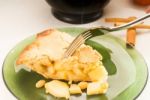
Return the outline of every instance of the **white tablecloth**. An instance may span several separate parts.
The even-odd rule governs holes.
[[[104,18],[107,17],[123,17],[136,16],[140,16],[144,13],[144,8],[133,5],[130,1],[132,0],[111,0],[111,1],[107,7],[105,8],[104,15],[102,18],[94,22],[86,24],[83,24],[77,25],[65,23],[58,20],[51,14],[50,6],[44,1],[46,0],[0,0],[0,66],[0,70],[2,70],[2,66],[4,59],[9,51],[20,41],[27,37],[31,35],[52,27],[90,27],[104,25],[109,25],[104,22]],[[144,32],[143,32],[137,36],[136,49],[142,54],[146,61],[149,68],[150,70],[150,31],[146,31]],[[2,71],[0,71],[0,100],[16,100],[16,99],[7,89],[3,81],[2,76]],[[138,100],[148,100],[149,97],[150,99],[150,81],[148,80],[147,84],[144,90],[140,96],[139,95]],[[119,32],[113,34],[120,36],[124,39],[125,35],[125,31],[121,31]],[[145,20],[145,22],[150,24],[150,20]]]

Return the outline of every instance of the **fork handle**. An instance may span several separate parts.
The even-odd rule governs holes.
[[[141,21],[150,17],[150,13],[147,14],[142,17],[128,23],[117,27],[110,28],[110,32],[111,31],[121,30],[127,28],[132,26],[130,25],[133,25]]]

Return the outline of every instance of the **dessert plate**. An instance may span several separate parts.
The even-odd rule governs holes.
[[[131,100],[137,98],[140,94],[144,88],[147,82],[148,72],[147,66],[143,58],[137,50],[133,48],[132,49],[126,48],[126,44],[121,38],[108,34],[105,35],[96,37],[91,40],[98,44],[97,45],[101,45],[108,49],[110,52],[112,62],[116,65],[116,69],[111,66],[106,70],[111,73],[111,70],[115,70],[115,73],[111,74],[109,74],[108,80],[109,84],[109,88],[106,94],[104,95],[99,95],[87,96],[85,92],[84,92],[80,95],[74,95],[69,98],[72,100],[113,100]],[[6,85],[8,89],[17,99],[26,100],[53,100],[57,99],[58,100],[62,100],[62,98],[56,98],[48,94],[46,94],[44,88],[38,89],[35,86],[36,82],[41,79],[45,79],[43,77],[33,72],[29,72],[24,70],[22,70],[17,73],[15,71],[15,62],[20,53],[26,45],[30,44],[35,38],[35,34],[25,39],[16,45],[7,55],[3,64],[3,78]],[[83,28],[61,28],[60,31],[63,31],[75,36],[77,35],[86,29]],[[94,44],[90,43],[91,46],[94,46]],[[110,62],[108,60],[108,66]]]

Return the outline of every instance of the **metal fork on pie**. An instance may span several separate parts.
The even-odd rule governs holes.
[[[64,54],[64,58],[71,56],[75,51],[75,50],[81,46],[83,44],[84,44],[85,41],[93,37],[99,36],[101,35],[105,35],[103,34],[111,32],[124,29],[128,28],[137,23],[145,19],[150,17],[150,14],[147,14],[142,17],[135,20],[124,25],[122,25],[117,27],[113,27],[111,28],[102,26],[94,28],[89,29],[83,32],[77,36],[69,46]]]

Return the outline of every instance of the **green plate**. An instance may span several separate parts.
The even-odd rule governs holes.
[[[101,95],[87,96],[86,93],[82,93],[82,95],[77,95],[71,96],[70,100],[123,100],[132,100],[139,96],[146,84],[147,80],[148,72],[146,64],[142,56],[134,49],[130,49],[126,48],[126,45],[124,41],[117,37],[110,35],[106,34],[108,35],[99,36],[92,39],[94,41],[102,45],[107,48],[111,51],[111,59],[116,66],[116,73],[108,76],[109,87],[108,91],[105,95]],[[47,94],[46,95],[44,88],[40,89],[35,88],[35,84],[38,80],[43,79],[43,77],[33,72],[28,72],[24,70],[22,70],[17,73],[15,73],[14,64],[18,56],[25,46],[32,42],[35,38],[35,35],[34,35],[27,38],[19,43],[10,51],[5,60],[3,64],[3,78],[5,83],[7,87],[13,95],[17,98],[21,100],[52,100],[59,99]],[[63,28],[58,30],[64,31],[74,36],[83,31],[85,30],[81,28]],[[111,70],[111,65],[110,68],[109,70]]]

